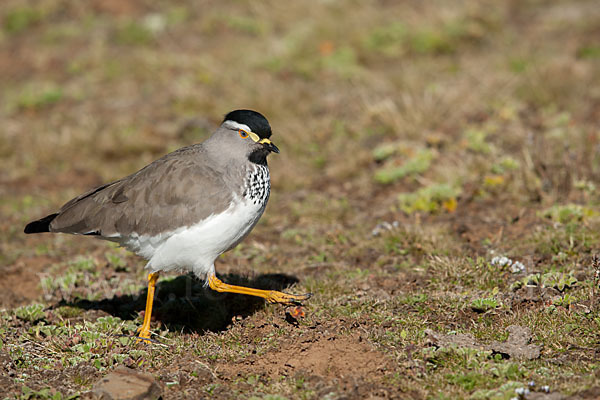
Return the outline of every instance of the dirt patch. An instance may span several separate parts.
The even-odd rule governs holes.
[[[468,248],[477,254],[485,254],[487,250],[482,244],[484,239],[495,245],[505,242],[511,242],[522,240],[528,236],[539,222],[534,209],[520,208],[504,204],[499,207],[497,203],[477,203],[465,200],[464,204],[460,204],[456,212],[445,217],[450,224],[453,230],[462,240]]]
[[[50,258],[41,256],[41,257],[28,258],[27,260],[18,260],[13,264],[2,269],[2,278],[0,281],[0,307],[13,307],[29,303],[34,300],[39,298],[42,293],[40,286],[40,281],[39,272],[47,268],[53,262]]]
[[[596,386],[583,391],[576,394],[570,397],[567,398],[570,400],[577,400],[592,399],[596,399],[600,398],[600,387]]]
[[[41,196],[37,193],[43,194],[57,189],[70,187],[85,191],[104,183],[99,173],[95,171],[90,171],[79,168],[74,168],[58,175],[48,176],[48,171],[43,170],[34,175],[28,176],[21,176],[15,179],[2,179],[0,182],[5,192],[14,195],[30,195]],[[47,213],[55,212],[59,207],[71,198],[66,198],[58,199],[59,203],[49,207]],[[29,219],[42,218],[38,215],[29,215]]]
[[[510,302],[511,306],[517,308],[522,306],[525,307],[533,305],[539,306],[541,304],[551,303],[555,297],[560,296],[560,292],[553,288],[534,286],[525,286],[512,293],[507,296],[507,302]]]
[[[374,295],[377,295],[385,299],[391,298],[391,296],[398,296],[404,293],[413,291],[418,288],[426,286],[428,277],[425,273],[420,273],[412,271],[394,271],[394,272],[384,276],[379,276],[373,275],[369,276],[368,283],[363,290],[372,290]]]
[[[0,81],[6,89],[0,93],[0,199],[0,386],[5,396],[23,397],[22,387],[63,393],[63,398],[87,391],[119,364],[152,374],[162,388],[164,398],[355,398],[470,397],[506,383],[533,379],[558,391],[595,399],[600,378],[596,373],[598,338],[593,312],[597,310],[595,270],[588,265],[600,242],[599,192],[597,158],[599,103],[598,44],[599,20],[589,0],[550,5],[540,2],[495,2],[482,6],[383,1],[384,7],[343,7],[331,2],[258,7],[242,2],[168,2],[93,0],[72,6],[63,1],[26,2],[7,0],[0,7]],[[226,283],[315,294],[302,312],[266,304],[262,299],[213,292],[192,276],[162,275],[155,294],[152,331],[158,344],[132,344],[119,335],[135,335],[146,303],[144,261],[105,242],[62,235],[23,235],[24,223],[52,212],[72,196],[133,172],[169,151],[206,139],[226,112],[239,107],[254,108],[269,117],[281,155],[270,159],[273,190],[267,211],[249,238],[217,261],[217,271]],[[533,273],[573,273],[578,283],[559,291],[540,284],[512,291],[508,285]],[[433,345],[485,348],[480,369],[454,355],[432,363],[423,346]],[[487,262],[496,255],[513,257],[527,267],[521,273]],[[511,332],[508,342],[491,342],[510,324],[535,327],[535,344],[527,330]],[[544,346],[540,361],[514,363],[516,357],[535,357]],[[14,307],[35,302],[40,306],[15,312]],[[487,359],[491,351],[511,360]],[[309,28],[295,15],[310,16]],[[435,338],[423,336],[425,328],[435,330]],[[472,310],[477,298],[486,307]],[[454,330],[464,335],[439,335]],[[382,171],[393,178],[378,179]]]
[[[372,349],[359,334],[353,334],[349,336],[333,335],[323,335],[317,334],[296,343],[290,343],[283,349],[249,361],[244,364],[265,372],[265,374],[290,376],[298,372],[321,375],[331,378],[361,377],[372,371],[381,371],[385,370],[386,361],[382,361],[382,354]]]
[[[557,392],[551,393],[542,393],[538,392],[536,393],[532,393],[526,397],[527,399],[528,400],[560,400],[565,399],[565,396]]]
[[[366,335],[360,332],[358,324],[350,325],[344,321],[335,321],[323,325],[319,324],[308,329],[301,334],[284,340],[278,348],[261,355],[253,355],[237,365],[223,366],[219,373],[233,379],[253,374],[257,374],[264,378],[271,379],[278,376],[293,377],[302,377],[309,380],[315,388],[325,390],[329,387],[347,388],[356,382],[362,382],[373,388],[385,389],[381,384],[381,379],[391,368],[391,362],[384,354],[374,348],[366,339]],[[373,381],[368,377],[378,376],[377,381]]]

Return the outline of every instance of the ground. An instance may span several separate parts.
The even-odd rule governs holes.
[[[325,398],[510,399],[527,387],[531,396],[594,398],[600,392],[598,291],[599,278],[600,178],[600,11],[596,1],[330,1],[314,2],[122,1],[5,0],[0,7],[0,383],[4,397],[65,399],[86,395],[96,382],[120,365],[153,375],[166,398]],[[225,282],[315,294],[302,308],[306,316],[294,318],[295,310],[239,295],[213,293],[192,276],[173,274],[159,280],[153,325],[154,343],[138,343],[132,338],[142,321],[146,290],[143,260],[113,245],[92,238],[63,235],[23,235],[24,224],[52,212],[82,191],[133,172],[167,152],[205,139],[228,110],[254,108],[269,117],[280,154],[271,156],[272,194],[265,214],[251,235],[238,247],[217,260],[217,272]],[[522,332],[519,352],[511,332]]]

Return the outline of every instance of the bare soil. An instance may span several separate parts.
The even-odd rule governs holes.
[[[5,398],[93,398],[91,388],[114,370],[123,366],[150,375],[166,399],[294,399],[433,398],[511,399],[519,388],[530,388],[529,398],[593,399],[600,393],[599,330],[600,266],[596,260],[600,241],[600,160],[598,156],[600,104],[600,15],[595,1],[370,2],[360,6],[351,2],[302,3],[99,1],[85,2],[7,0],[0,7],[0,392]],[[217,272],[225,282],[259,288],[314,293],[295,319],[294,310],[246,296],[214,293],[193,275],[173,274],[162,276],[157,286],[150,344],[131,340],[143,317],[146,295],[144,261],[106,242],[64,235],[24,235],[25,223],[54,211],[69,199],[93,187],[129,174],[171,150],[206,139],[227,111],[237,108],[258,109],[270,119],[281,154],[271,158],[272,193],[268,209],[253,233],[239,247],[217,259]],[[511,265],[492,260],[505,256]],[[517,260],[525,269],[511,270]]]

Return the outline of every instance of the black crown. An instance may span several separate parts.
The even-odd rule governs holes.
[[[252,110],[243,109],[241,110],[236,110],[229,113],[225,116],[223,122],[228,120],[237,122],[237,123],[246,125],[250,128],[252,132],[256,133],[260,138],[270,138],[272,133],[270,125],[266,118],[261,114],[257,112]]]

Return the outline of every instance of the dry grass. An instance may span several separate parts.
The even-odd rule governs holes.
[[[594,1],[420,2],[322,2],[285,4],[280,2],[85,2],[7,0],[0,7],[0,191],[0,304],[0,385],[9,397],[19,397],[25,386],[48,398],[54,390],[66,396],[85,392],[101,376],[120,363],[150,372],[161,382],[166,398],[213,396],[217,398],[362,398],[371,394],[392,398],[509,398],[530,380],[562,393],[593,397],[598,386],[596,349],[598,340],[597,287],[591,260],[598,247],[598,150],[600,104],[599,45],[600,16]],[[284,310],[237,296],[215,296],[188,277],[165,279],[158,293],[156,332],[166,347],[137,345],[118,335],[134,333],[145,297],[141,260],[103,242],[58,235],[24,236],[21,227],[88,188],[132,172],[170,150],[205,139],[227,111],[241,107],[258,109],[269,118],[282,154],[271,159],[273,191],[268,210],[253,234],[238,248],[221,258],[217,267],[227,278],[260,286],[297,284],[291,290],[315,292],[298,327],[285,321]],[[543,352],[539,360],[519,361],[471,351],[430,347],[424,329],[471,334],[483,342],[506,339],[505,328],[512,324],[530,327]],[[545,285],[530,283],[537,295],[529,297],[510,285],[538,272]],[[494,256],[507,256],[524,264],[524,273],[490,263]],[[352,350],[370,355],[343,373],[337,372]],[[292,368],[280,360],[289,356]]]

